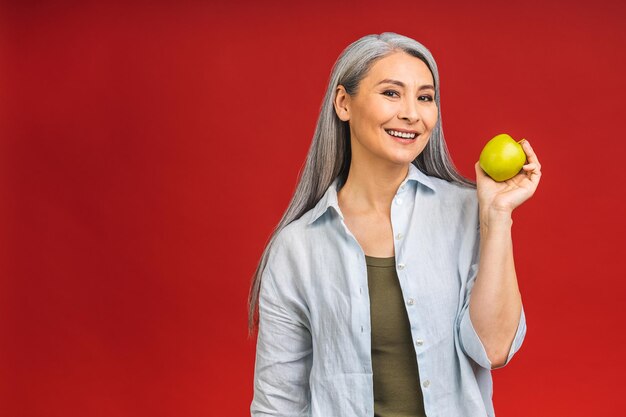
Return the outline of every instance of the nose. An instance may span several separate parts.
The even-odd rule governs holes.
[[[418,121],[420,117],[419,112],[417,100],[415,99],[407,98],[410,96],[406,96],[403,101],[400,110],[398,114],[398,118],[406,121],[411,124],[412,124]]]

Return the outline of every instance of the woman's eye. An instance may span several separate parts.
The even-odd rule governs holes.
[[[419,97],[418,100],[425,101],[433,101],[433,97],[429,95],[423,95]]]
[[[390,97],[393,97],[394,94],[397,95],[399,94],[395,91],[393,90],[387,90],[383,92],[383,95],[386,95]]]

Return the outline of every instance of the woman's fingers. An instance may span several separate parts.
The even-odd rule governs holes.
[[[531,182],[533,182],[536,186],[539,182],[541,175],[541,165],[532,147],[528,141],[524,140],[522,144],[523,149],[527,156],[528,164],[524,165],[523,169],[527,175]]]
[[[528,163],[532,163],[536,164],[539,170],[541,169],[541,165],[539,162],[538,158],[529,142],[525,139],[522,143],[522,145],[523,149],[527,156],[527,159]]]
[[[477,181],[479,177],[480,178],[486,177],[487,175],[482,169],[480,166],[479,162],[477,162],[476,161],[475,166],[476,175]]]

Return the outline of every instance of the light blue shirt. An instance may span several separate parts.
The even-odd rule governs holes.
[[[284,228],[277,236],[263,273],[259,299],[259,327],[251,416],[370,417],[374,412],[371,343],[370,312],[365,255],[357,240],[346,226],[337,199],[338,178],[334,180],[316,206]],[[479,238],[477,191],[426,175],[410,163],[408,175],[397,190],[390,210],[395,248],[395,262],[413,339],[425,409],[428,417],[476,417],[493,416],[491,363],[471,321],[468,308],[471,291],[477,275]],[[505,366],[520,347],[527,332],[523,307],[517,329]]]

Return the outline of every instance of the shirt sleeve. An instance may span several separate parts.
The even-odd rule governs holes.
[[[475,282],[477,275],[478,267],[477,263],[473,263],[470,269],[470,274],[466,288],[466,293],[460,315],[458,327],[460,344],[463,351],[467,355],[482,367],[492,369],[492,365],[487,355],[486,350],[472,324],[469,312],[469,304],[472,288]],[[514,354],[518,351],[521,346],[526,333],[526,323],[524,309],[522,304],[521,312],[516,333],[505,363],[498,367],[493,369],[498,369],[507,365]]]
[[[268,265],[263,272],[259,297],[259,326],[256,351],[254,382],[254,397],[250,408],[252,417],[278,416],[283,417],[308,416],[310,411],[310,401],[309,378],[312,360],[312,343],[310,331],[302,319],[290,306],[290,296],[282,286],[275,283],[273,272]]]

